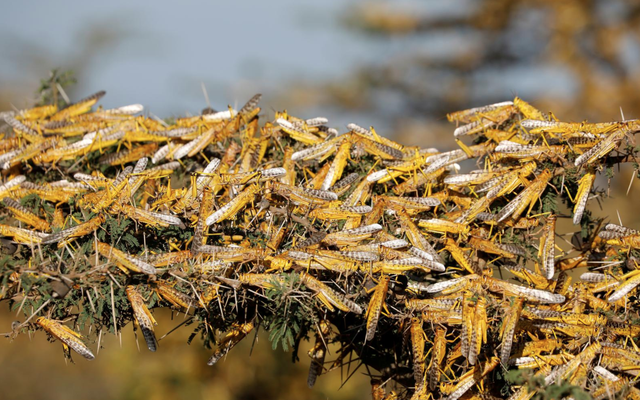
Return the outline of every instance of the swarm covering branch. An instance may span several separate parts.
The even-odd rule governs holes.
[[[280,111],[272,121],[259,125],[258,94],[242,108],[165,121],[145,117],[139,104],[108,110],[96,106],[104,91],[65,107],[50,105],[1,114],[7,126],[0,144],[3,256],[0,262],[0,298],[29,317],[5,336],[42,329],[69,348],[92,360],[95,342],[76,333],[91,325],[93,332],[116,332],[132,320],[141,331],[150,351],[158,349],[152,309],[168,306],[189,315],[188,322],[207,347],[216,347],[208,363],[213,365],[256,328],[268,329],[273,345],[296,351],[304,337],[314,337],[308,382],[311,387],[319,374],[348,364],[353,351],[362,363],[379,371],[372,375],[373,398],[493,397],[525,399],[556,385],[567,397],[584,390],[599,399],[613,394],[638,398],[634,377],[640,368],[636,287],[640,282],[635,255],[640,245],[640,234],[633,229],[593,220],[587,206],[598,174],[616,162],[636,160],[631,136],[640,128],[637,120],[594,124],[560,122],[519,99],[449,114],[459,149],[449,151],[403,146],[368,129],[350,123],[346,134],[329,127],[327,118],[299,119]],[[559,251],[555,243],[557,221],[566,216],[579,226],[572,250]],[[509,373],[524,368],[532,370],[528,381],[509,380]],[[340,343],[340,352],[325,362],[328,343]],[[475,159],[479,169],[462,172],[458,163]],[[573,281],[567,271],[598,267]],[[508,270],[513,278],[501,278]]]

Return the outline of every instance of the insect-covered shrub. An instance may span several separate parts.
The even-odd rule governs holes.
[[[458,148],[450,151],[403,146],[370,129],[351,124],[342,132],[331,127],[325,118],[300,119],[281,112],[268,122],[255,95],[243,108],[163,121],[143,116],[141,105],[107,109],[97,106],[103,91],[72,104],[61,105],[52,84],[43,88],[45,105],[2,114],[5,135],[0,141],[3,256],[0,260],[0,298],[14,310],[20,309],[27,316],[8,336],[41,329],[87,359],[93,359],[97,339],[76,333],[91,325],[93,334],[114,333],[133,321],[152,352],[162,345],[155,336],[154,308],[169,307],[189,315],[184,327],[214,350],[208,364],[214,364],[255,329],[267,329],[274,346],[296,353],[303,339],[311,338],[309,386],[325,371],[342,366],[354,353],[371,374],[373,398],[477,397],[526,399],[530,398],[640,396],[634,380],[640,365],[636,343],[640,329],[637,304],[639,231],[592,218],[590,196],[605,197],[596,182],[617,164],[636,161],[632,137],[640,126],[637,120],[594,124],[560,122],[519,99],[449,114]],[[571,248],[557,246],[558,225],[565,220],[576,226]],[[458,162],[476,160],[478,170],[461,171]],[[340,348],[331,362],[324,360],[329,343]]]

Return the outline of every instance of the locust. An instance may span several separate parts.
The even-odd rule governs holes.
[[[317,378],[322,372],[324,367],[323,366],[327,351],[327,341],[332,328],[328,320],[321,320],[315,336],[315,344],[308,352],[308,354],[311,359],[308,376],[307,383],[310,388],[314,386]]]
[[[234,326],[220,342],[217,349],[207,362],[210,366],[214,365],[254,329],[254,324],[251,322],[242,323],[234,324]]]
[[[99,242],[96,245],[98,252],[104,257],[115,262],[117,266],[126,272],[142,273],[144,274],[153,275],[157,273],[156,267],[134,256],[117,249],[105,243]]]
[[[579,224],[585,211],[590,192],[594,183],[596,176],[594,171],[589,171],[580,179],[579,184],[578,190],[575,197],[575,205],[573,211],[573,223],[577,225]]]
[[[390,278],[388,275],[382,275],[373,292],[366,314],[367,319],[366,338],[367,342],[373,340],[380,315],[385,304]]]
[[[126,294],[132,308],[136,324],[140,329],[147,344],[148,349],[153,352],[157,351],[158,344],[155,335],[153,326],[158,324],[147,307],[144,299],[135,286],[126,286]]]
[[[425,385],[425,338],[426,336],[422,328],[423,321],[415,317],[411,322],[410,332],[411,338],[411,345],[413,356],[413,370],[416,387],[420,387]]]
[[[38,317],[35,323],[51,335],[62,342],[65,349],[70,348],[87,359],[91,360],[95,358],[95,357],[89,348],[82,342],[81,338],[82,336],[76,332],[54,320],[43,317]]]

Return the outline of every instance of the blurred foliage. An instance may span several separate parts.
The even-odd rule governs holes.
[[[38,101],[36,102],[36,106],[42,106],[50,104],[54,104],[61,108],[62,108],[68,104],[60,92],[62,88],[77,83],[74,72],[70,70],[61,72],[59,69],[53,69],[50,73],[49,78],[40,80],[40,85],[37,91]]]
[[[423,145],[449,131],[442,119],[447,112],[511,99],[515,94],[535,103],[542,110],[554,110],[564,120],[580,120],[601,121],[619,118],[621,108],[627,118],[640,116],[640,92],[636,91],[640,78],[640,2],[627,0],[599,1],[567,0],[483,0],[485,1],[409,2],[378,1],[358,3],[343,20],[346,26],[367,36],[369,40],[382,43],[389,50],[339,81],[310,87],[324,94],[315,96],[316,107],[331,106],[341,111],[373,114],[393,125],[393,129],[385,134],[405,143]]]

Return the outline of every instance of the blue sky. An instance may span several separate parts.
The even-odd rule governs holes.
[[[17,94],[14,105],[21,108],[30,104],[39,79],[45,77],[52,68],[80,65],[79,83],[70,94],[76,100],[98,90],[107,90],[107,95],[101,102],[106,108],[141,102],[148,111],[163,117],[197,113],[206,105],[201,86],[206,85],[212,106],[217,109],[243,102],[259,91],[265,95],[262,105],[269,109],[271,100],[287,89],[287,82],[326,82],[346,76],[361,66],[392,61],[401,63],[404,57],[416,55],[431,59],[450,57],[454,54],[478,52],[480,42],[493,40],[471,28],[432,30],[415,35],[386,37],[364,34],[345,25],[343,17],[355,6],[369,3],[355,0],[325,0],[321,2],[305,2],[293,0],[202,1],[188,0],[178,2],[165,0],[149,1],[51,1],[7,2],[0,17],[0,86]],[[519,65],[473,71],[468,97],[475,104],[508,99],[517,94],[530,100],[542,94],[558,99],[568,100],[580,93],[573,73],[560,65],[550,65],[535,59],[527,60],[526,54],[544,49],[545,36],[536,36],[544,22],[544,14],[525,9],[512,27],[512,35],[507,50],[525,61]],[[429,20],[469,15],[478,3],[471,0],[427,1],[405,0],[391,3],[394,8],[402,8]],[[426,74],[417,81],[435,96],[447,91],[455,77],[438,74]],[[353,120],[366,125],[384,123],[384,115],[360,115],[340,116],[324,115],[340,126]],[[633,66],[640,57],[637,43],[631,42],[624,54]],[[385,107],[402,107],[402,99],[381,93]],[[312,110],[322,114],[336,110]],[[97,40],[103,46],[88,46]],[[288,109],[296,113],[296,103]]]
[[[225,107],[229,102],[242,101],[256,92],[269,92],[283,85],[284,81],[292,79],[315,81],[336,77],[373,57],[376,44],[340,26],[339,16],[350,7],[350,2],[331,0],[313,4],[284,0],[271,1],[215,2],[191,1],[171,2],[167,1],[137,2],[116,0],[105,2],[51,1],[11,2],[0,16],[0,50],[4,56],[0,60],[0,83],[21,82],[36,88],[37,78],[44,77],[51,68],[67,66],[82,57],[89,32],[112,31],[113,35],[106,45],[85,64],[85,70],[76,92],[81,95],[104,89],[109,93],[102,102],[107,106],[136,102],[144,103],[152,112],[162,115],[185,112],[197,112],[205,105],[200,83],[205,82],[213,107]]]

